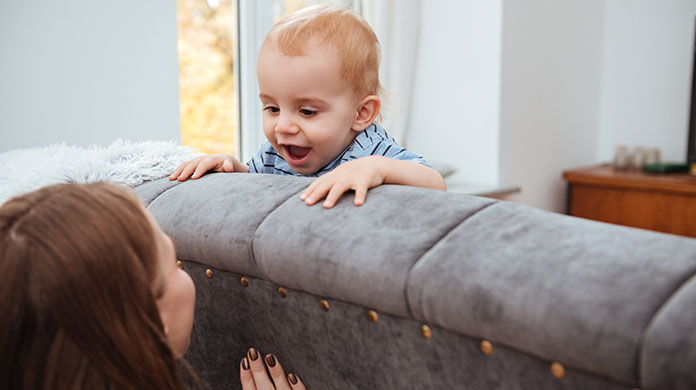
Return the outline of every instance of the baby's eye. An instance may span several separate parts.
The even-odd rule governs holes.
[[[272,113],[277,113],[279,112],[279,108],[274,106],[268,106],[263,108],[264,111],[268,110],[269,111]]]
[[[316,110],[304,109],[300,109],[300,113],[305,116],[311,116],[315,115],[317,111]]]

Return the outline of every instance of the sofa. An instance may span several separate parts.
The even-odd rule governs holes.
[[[195,322],[189,351],[185,358],[203,382],[213,389],[240,388],[238,363],[252,345],[264,353],[274,352],[286,369],[299,375],[309,389],[696,389],[696,240],[569,217],[510,202],[425,189],[387,185],[370,190],[365,205],[356,208],[349,192],[331,209],[305,205],[299,198],[310,178],[227,173],[213,174],[181,183],[161,179],[138,185],[135,191],[175,243],[182,266],[193,278],[197,287]]]

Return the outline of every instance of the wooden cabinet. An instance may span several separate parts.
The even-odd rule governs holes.
[[[686,173],[648,174],[638,171],[616,171],[610,164],[592,167],[565,171],[562,176],[568,183],[568,193],[567,212],[571,215],[606,222],[692,237],[696,237],[696,177]]]

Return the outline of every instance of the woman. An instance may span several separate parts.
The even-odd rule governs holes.
[[[177,361],[187,351],[193,320],[195,288],[188,274],[176,267],[175,248],[170,238],[164,234],[155,220],[130,191],[111,185],[97,183],[88,185],[64,184],[48,187],[11,200],[0,207],[0,329],[0,389],[106,389],[175,389],[184,388],[177,373]],[[261,360],[253,347],[239,365],[243,389],[304,389],[304,385],[292,373],[286,379],[282,367],[272,354]],[[264,360],[268,362],[269,377],[266,371]]]

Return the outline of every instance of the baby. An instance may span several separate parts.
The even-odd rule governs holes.
[[[300,196],[309,206],[324,198],[323,207],[332,208],[345,191],[355,190],[354,204],[358,206],[364,203],[368,189],[384,184],[410,185],[445,190],[445,184],[441,175],[426,164],[424,158],[399,146],[375,120],[379,116],[381,105],[379,75],[380,49],[378,39],[368,24],[352,11],[332,6],[318,6],[303,9],[288,16],[276,23],[265,37],[257,61],[257,76],[263,110],[263,128],[267,140],[253,158],[245,164],[226,154],[208,155],[183,163],[170,175],[169,180],[197,179],[207,171],[224,172],[246,172],[318,177]]]

